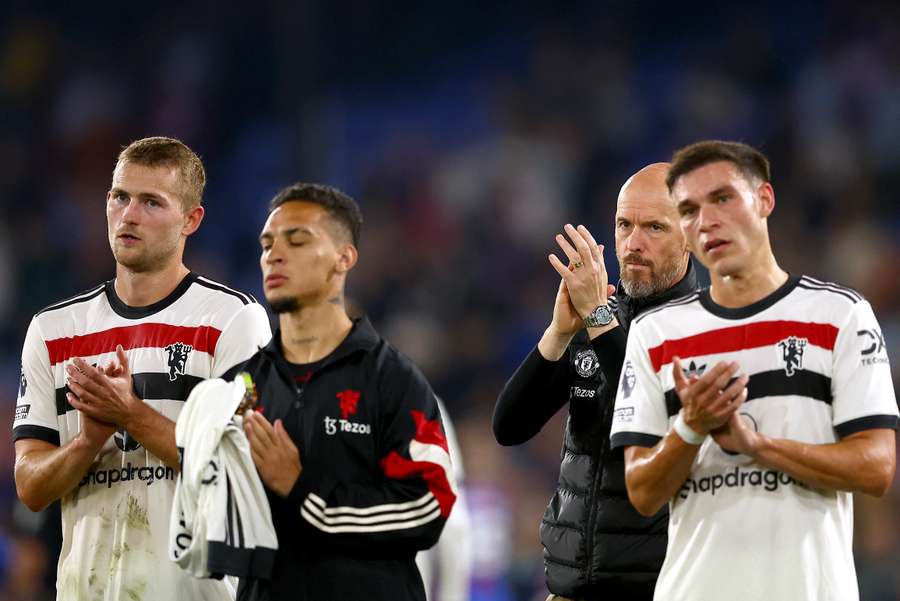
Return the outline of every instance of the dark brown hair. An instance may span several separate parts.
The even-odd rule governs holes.
[[[286,202],[293,201],[306,202],[318,205],[324,208],[332,219],[336,221],[349,235],[354,246],[358,247],[363,219],[359,206],[353,199],[336,188],[322,184],[306,183],[296,183],[283,189],[271,200],[269,210],[270,214]]]
[[[761,152],[746,144],[738,142],[713,140],[694,143],[680,149],[674,153],[666,180],[667,187],[671,192],[676,181],[682,176],[710,163],[722,161],[727,161],[733,163],[749,181],[755,179],[770,183],[770,165],[768,160]]]
[[[118,157],[117,165],[126,162],[149,167],[165,166],[177,168],[181,173],[182,205],[185,210],[201,204],[203,192],[206,181],[206,174],[201,160],[198,155],[182,142],[174,138],[162,137],[150,137],[134,141],[122,150]]]

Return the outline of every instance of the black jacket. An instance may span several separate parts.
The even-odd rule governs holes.
[[[492,427],[497,441],[504,445],[520,444],[532,438],[565,403],[569,402],[569,415],[563,440],[558,487],[545,512],[540,528],[548,588],[556,595],[584,599],[650,600],[665,555],[667,540],[667,507],[651,518],[642,517],[630,504],[625,485],[623,452],[610,450],[609,437],[618,381],[624,358],[628,329],[633,318],[646,310],[694,291],[698,287],[693,266],[689,265],[688,273],[676,286],[659,295],[643,299],[633,299],[627,296],[621,286],[610,302],[620,326],[590,341],[585,330],[574,337],[561,361],[546,361],[535,347],[500,393],[495,409]]]
[[[279,330],[268,346],[224,376],[230,378],[242,371],[249,372],[256,383],[263,414],[272,422],[279,417],[299,450],[303,471],[287,499],[266,490],[279,543],[271,582],[241,580],[237,599],[284,601],[425,600],[423,584],[414,562],[416,552],[434,546],[457,496],[435,396],[421,372],[377,334],[366,318],[356,320],[349,337],[302,378],[282,355]]]

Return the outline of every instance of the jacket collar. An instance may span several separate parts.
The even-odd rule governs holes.
[[[379,343],[380,337],[371,324],[367,316],[363,316],[352,320],[354,325],[347,337],[328,355],[321,361],[320,370],[357,352],[371,350]],[[281,341],[281,330],[279,326],[275,332],[271,340],[262,350],[264,354],[284,364],[288,363],[284,356]]]
[[[639,298],[632,298],[625,291],[621,280],[617,286],[616,295],[618,302],[617,317],[626,330],[629,328],[631,320],[646,310],[659,306],[665,303],[692,293],[699,289],[696,270],[693,264],[693,260],[690,256],[686,273],[680,281],[670,288],[650,296]]]

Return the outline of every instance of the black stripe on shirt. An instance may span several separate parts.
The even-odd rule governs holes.
[[[820,292],[826,292],[845,297],[853,303],[856,304],[858,300],[848,293],[843,291],[821,286],[809,284],[804,279],[796,287],[808,290]]]
[[[894,415],[871,415],[846,422],[834,426],[837,433],[840,438],[844,438],[852,434],[866,430],[883,428],[892,429],[896,429],[898,424],[898,417]]]
[[[816,372],[804,370],[796,371],[793,376],[788,376],[782,368],[781,370],[762,372],[751,375],[747,386],[748,392],[747,401],[765,397],[794,395],[811,398],[828,404],[832,404],[831,385],[831,379]],[[665,398],[667,413],[669,417],[677,415],[681,408],[681,402],[674,388],[665,392]]]
[[[227,509],[225,528],[225,544],[234,548],[234,498],[231,491],[231,482],[226,474],[225,479],[225,490],[227,497],[226,505]]]
[[[195,281],[196,284],[218,291],[228,294],[237,298],[245,305],[252,303],[256,303],[256,299],[249,295],[240,292],[222,285],[221,285],[201,277]]]
[[[52,444],[56,446],[60,446],[60,438],[58,430],[38,425],[20,425],[13,428],[13,442],[22,439],[38,439]]]
[[[75,296],[55,304],[46,307],[38,312],[37,315],[47,312],[69,307],[75,304],[91,300],[104,292],[105,288],[105,283],[98,288],[89,290],[82,292]]]
[[[134,389],[138,397],[144,400],[167,400],[186,401],[190,393],[196,385],[205,379],[196,376],[186,375],[177,375],[174,381],[170,380],[168,373],[150,373],[133,374],[133,381]],[[55,389],[56,408],[58,417],[74,409],[68,401],[66,394],[69,390],[68,386]]]
[[[693,292],[685,296],[674,299],[650,310],[638,316],[633,320],[633,324],[636,324],[648,316],[654,314],[671,307],[690,304],[695,301],[700,297],[698,292]]]
[[[611,447],[612,449],[628,446],[654,447],[663,437],[644,433],[634,432],[619,432],[611,436]]]
[[[209,541],[207,567],[212,577],[220,577],[226,574],[251,579],[257,578],[267,580],[271,578],[277,550],[259,546],[250,548],[236,549],[227,544],[220,541]]]
[[[810,284],[843,291],[854,297],[859,301],[863,300],[862,295],[854,289],[831,282],[822,281],[807,275],[803,275],[801,279]]]
[[[232,508],[232,511],[235,518],[235,523],[237,534],[237,548],[244,548],[245,544],[243,527],[239,508],[236,499],[234,495],[230,479],[226,477],[227,489],[228,487],[229,504]]]

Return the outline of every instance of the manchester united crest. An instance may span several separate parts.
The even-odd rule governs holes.
[[[593,349],[586,349],[576,353],[574,360],[574,367],[579,376],[586,378],[592,377],[597,371],[599,367],[598,359]]]

